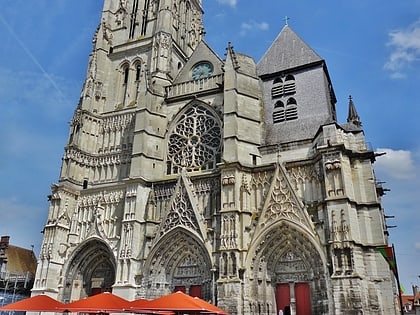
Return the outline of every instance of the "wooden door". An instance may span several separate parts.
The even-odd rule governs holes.
[[[195,297],[202,298],[202,289],[201,285],[191,285],[190,287],[189,294],[190,296]]]
[[[276,295],[277,313],[278,315],[280,310],[284,312],[282,313],[286,315],[287,309],[290,309],[290,287],[288,283],[282,283],[277,285],[276,291]]]
[[[311,315],[311,306],[310,291],[309,284],[307,283],[296,283],[295,286],[296,308],[296,315]]]

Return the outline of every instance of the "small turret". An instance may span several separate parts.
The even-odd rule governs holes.
[[[347,123],[352,124],[360,128],[362,125],[362,123],[358,114],[351,95],[349,97],[349,107],[348,112]]]

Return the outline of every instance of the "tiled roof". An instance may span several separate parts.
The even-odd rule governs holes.
[[[15,274],[23,274],[29,272],[31,276],[34,276],[36,271],[37,261],[35,256],[34,251],[11,245],[8,245],[5,251],[5,255],[7,259],[7,263],[6,267],[8,273]]]
[[[402,295],[401,297],[403,305],[409,304],[413,304],[413,302],[414,296],[412,295]]]

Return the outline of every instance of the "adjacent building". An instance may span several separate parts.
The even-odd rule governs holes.
[[[5,305],[20,299],[30,296],[34,281],[37,264],[37,259],[32,249],[26,249],[10,244],[10,236],[1,236],[0,241],[0,306]]]
[[[336,98],[326,62],[286,24],[258,64],[251,56],[237,52],[229,42],[223,59],[214,52],[204,39],[202,0],[105,0],[101,20],[95,34],[84,86],[71,123],[58,182],[53,185],[33,293],[45,292],[65,302],[109,290],[128,299],[157,297],[178,290],[210,301],[233,314],[347,314],[397,314],[398,306],[393,276],[386,262],[375,247],[387,244],[387,232],[381,200],[383,189],[376,181],[373,165],[376,155],[366,141],[353,98],[348,99],[348,121],[339,124],[336,113]]]

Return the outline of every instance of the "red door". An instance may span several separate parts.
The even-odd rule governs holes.
[[[201,285],[191,285],[190,287],[189,294],[190,296],[195,297],[202,298],[202,290]]]
[[[276,292],[277,314],[281,309],[283,312],[283,314],[285,314],[285,310],[290,306],[290,288],[288,283],[283,283],[285,284],[278,284],[276,290]]]
[[[307,283],[296,283],[295,286],[296,308],[296,315],[311,315],[311,308],[310,291],[309,284]]]
[[[174,292],[180,291],[184,293],[186,293],[186,287],[184,286],[175,286],[174,288]]]

